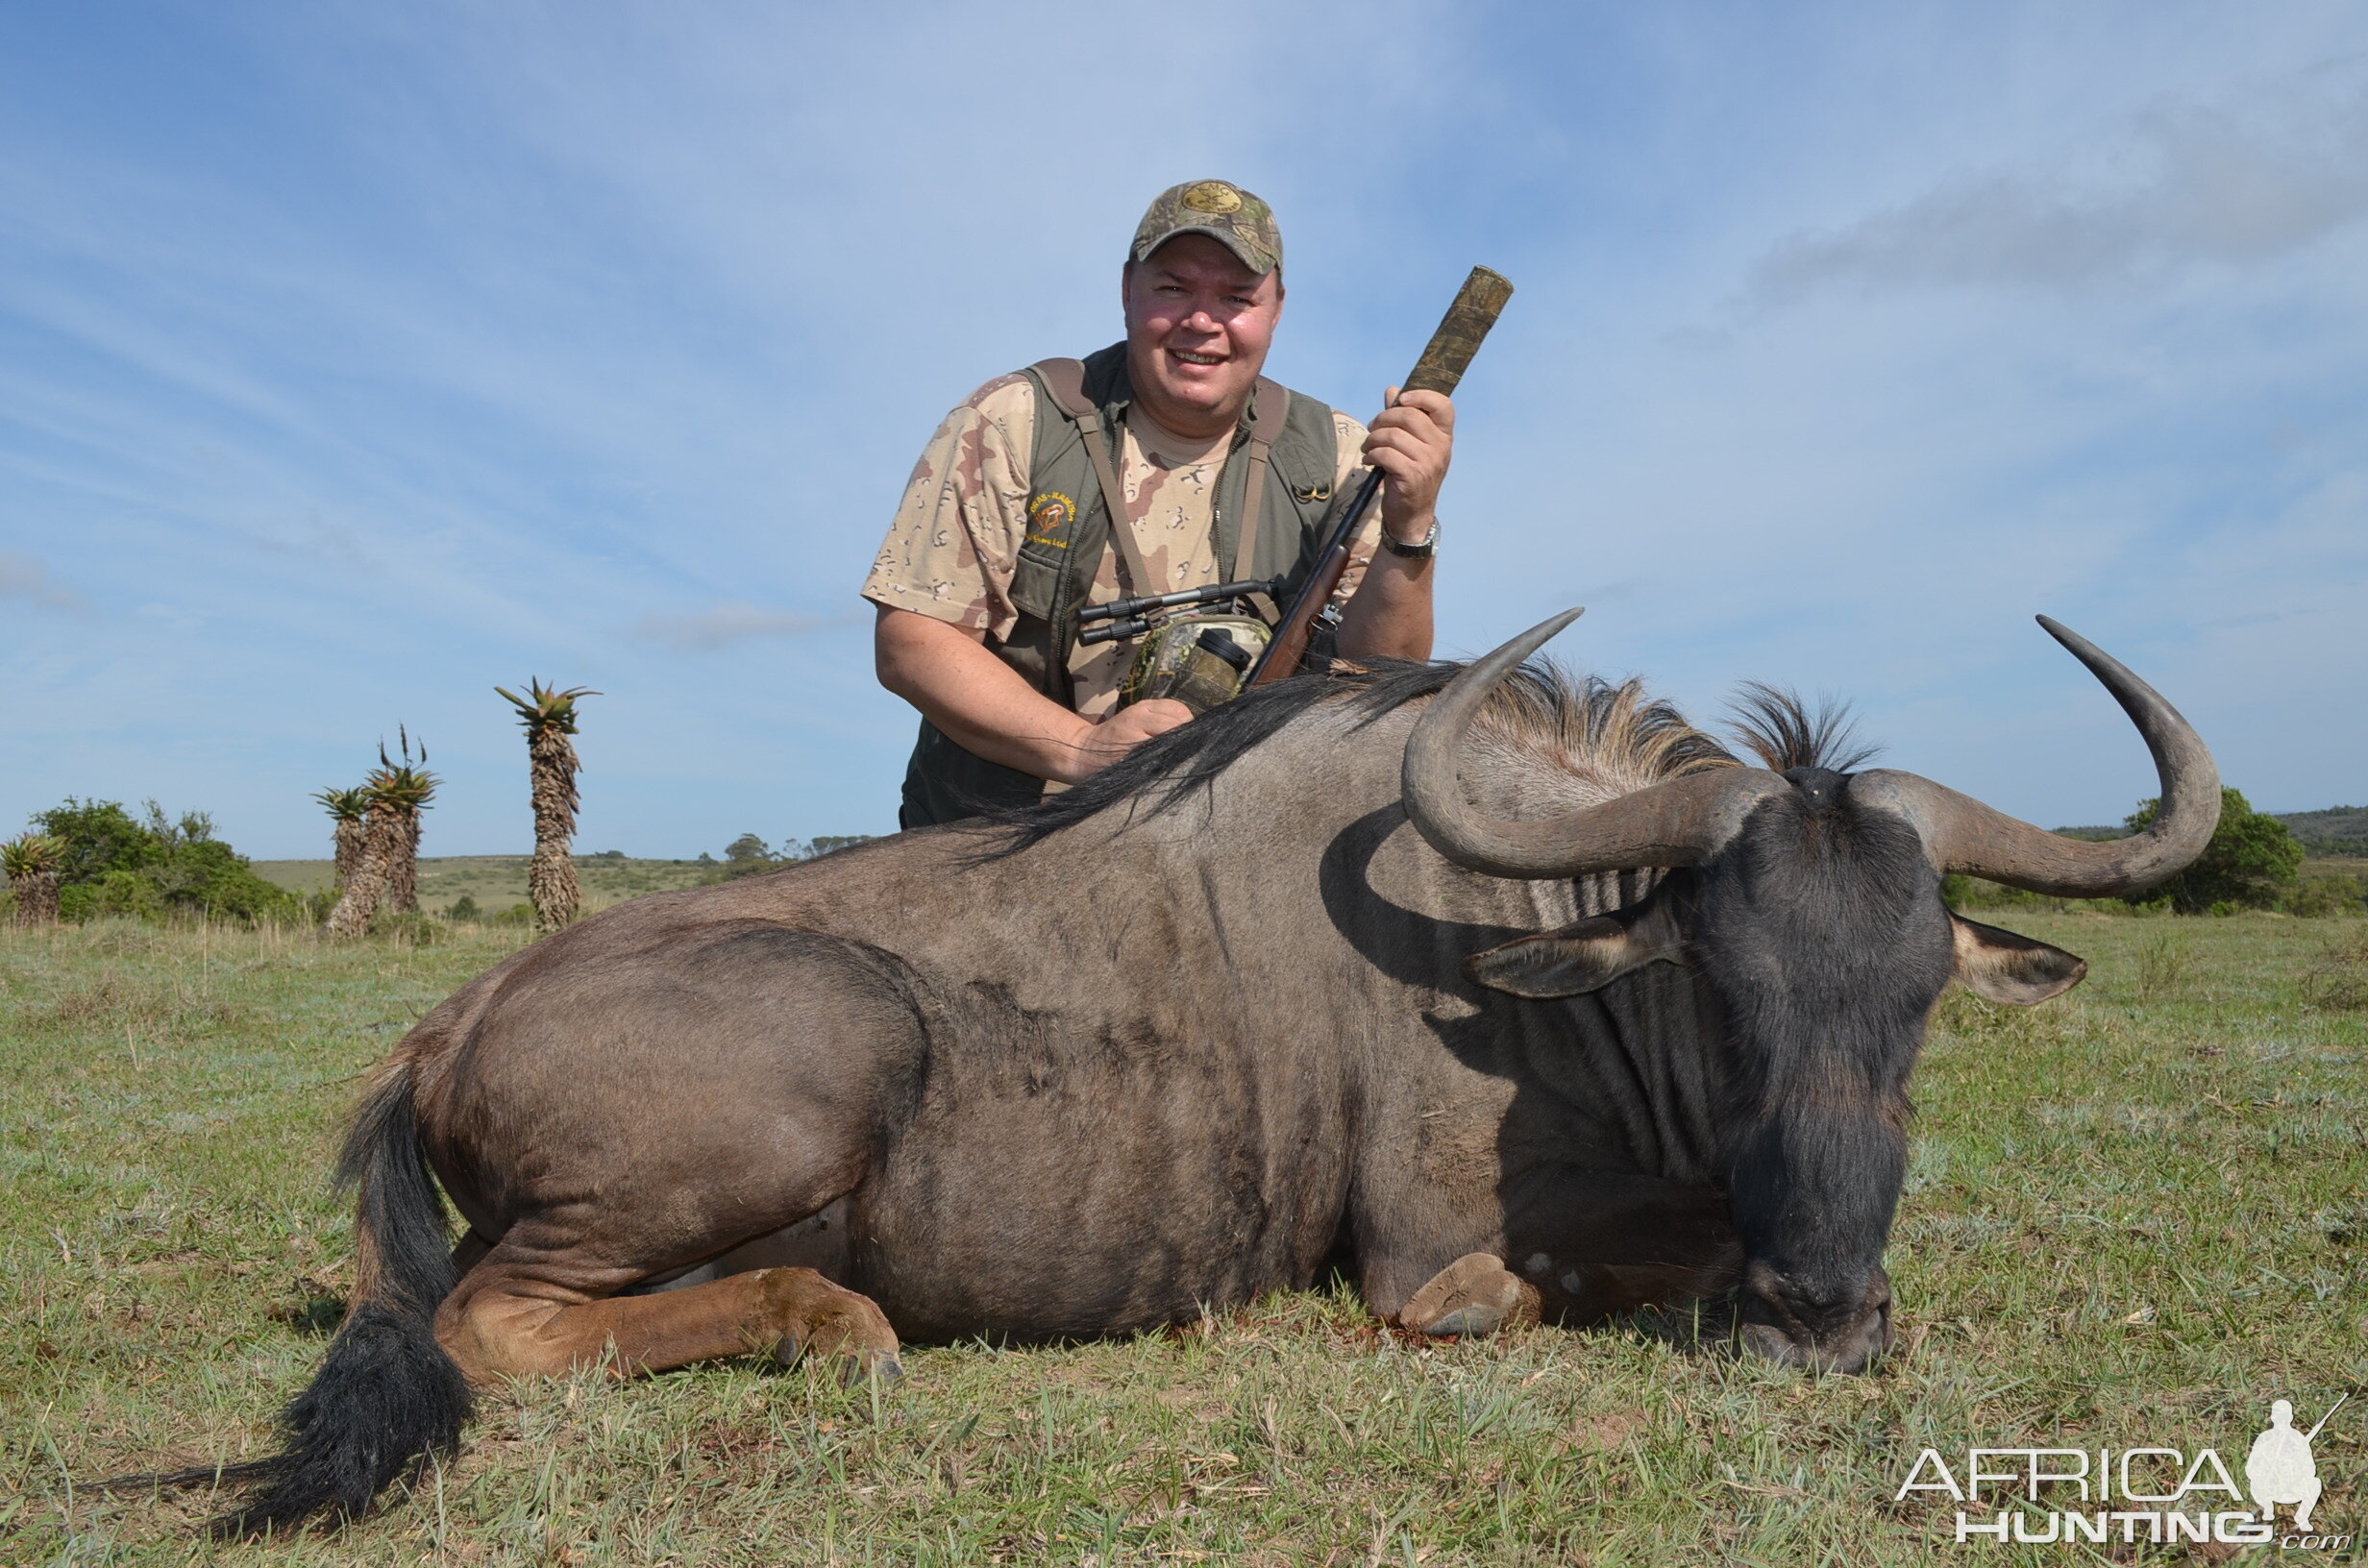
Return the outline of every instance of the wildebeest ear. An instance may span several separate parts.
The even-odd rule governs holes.
[[[2008,1004],[2034,1005],[2055,997],[2080,982],[2088,970],[2084,960],[2045,943],[1963,919],[1951,913],[1955,943],[1955,977],[1986,999]]]
[[[1646,964],[1678,956],[1680,941],[1673,925],[1657,906],[1633,919],[1591,918],[1556,931],[1519,939],[1470,956],[1465,963],[1466,976],[1480,984],[1519,996],[1535,999],[1561,998],[1591,992]]]

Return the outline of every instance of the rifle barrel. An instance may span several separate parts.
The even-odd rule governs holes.
[[[1273,593],[1279,586],[1279,580],[1246,579],[1157,595],[1120,600],[1083,609],[1077,615],[1078,624],[1138,616],[1150,609],[1242,597],[1254,593]]]
[[[1149,629],[1150,622],[1146,618],[1132,618],[1094,626],[1082,632],[1077,640],[1081,646],[1088,646],[1138,636]]]

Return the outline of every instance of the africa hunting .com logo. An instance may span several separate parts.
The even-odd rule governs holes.
[[[2272,1403],[2269,1426],[2254,1440],[2243,1462],[2243,1489],[2215,1451],[2149,1446],[2098,1450],[2025,1447],[1966,1449],[1961,1467],[1954,1470],[1936,1448],[1922,1449],[1894,1496],[1895,1503],[1919,1494],[1945,1494],[1959,1505],[1950,1535],[1957,1542],[2177,1544],[2181,1542],[2280,1546],[2284,1549],[2340,1551],[2354,1544],[2355,1535],[2319,1531],[2313,1516],[2324,1489],[2310,1444],[2350,1396],[2346,1393],[2306,1433],[2293,1427],[2293,1405],[2282,1398]]]

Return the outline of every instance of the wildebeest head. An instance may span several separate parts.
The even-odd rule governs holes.
[[[1940,877],[1956,870],[2059,896],[2104,896],[2143,889],[2181,870],[2208,845],[2220,811],[2217,771],[2196,733],[2158,695],[2100,649],[2043,616],[2039,623],[2102,680],[2146,738],[2161,777],[2163,806],[2151,827],[2134,838],[2100,844],[2054,836],[1914,774],[1882,769],[1846,774],[1822,766],[1716,770],[1675,778],[1550,821],[1500,821],[1476,808],[1458,772],[1466,733],[1493,686],[1579,613],[1569,611],[1473,664],[1433,701],[1408,740],[1402,774],[1406,811],[1425,840],[1456,865],[1506,878],[1564,878],[1632,868],[1671,869],[1641,903],[1475,955],[1471,978],[1518,996],[1579,995],[1657,960],[1689,968],[1716,1028],[1722,1172],[1745,1251],[1740,1336],[1754,1351],[1788,1364],[1857,1371],[1890,1343],[1890,1288],[1881,1262],[1905,1172],[1906,1085],[1934,1006],[1952,977],[1991,1000],[2034,1005],[2076,985],[2086,965],[2060,949],[1961,919],[1941,901]]]

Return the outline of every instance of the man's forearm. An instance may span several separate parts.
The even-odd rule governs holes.
[[[1404,557],[1378,547],[1358,587],[1344,610],[1337,644],[1341,655],[1353,659],[1383,657],[1422,660],[1430,657],[1433,640],[1433,559]]]
[[[984,647],[983,635],[915,612],[880,607],[876,631],[876,660],[880,683],[917,707],[933,725],[977,756],[1042,778],[1067,780],[1076,772],[1082,741],[1095,726],[1034,691],[1019,674]]]

